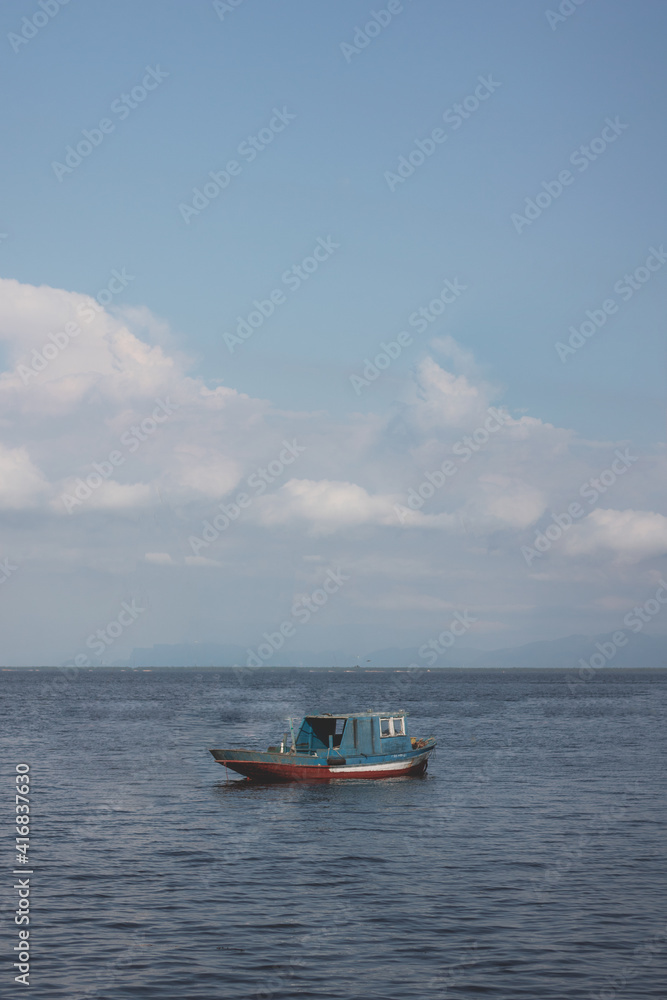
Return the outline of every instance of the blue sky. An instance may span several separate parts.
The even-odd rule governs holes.
[[[456,441],[491,404],[557,429],[545,453],[521,459],[534,469],[554,447],[552,469],[529,487],[543,497],[520,530],[529,533],[553,507],[605,464],[617,445],[632,443],[647,459],[626,498],[616,497],[613,509],[659,514],[665,389],[664,302],[667,269],[651,251],[667,240],[664,188],[665,5],[585,1],[552,26],[547,2],[393,3],[394,15],[357,54],[342,50],[385,4],[244,1],[232,9],[206,2],[71,2],[23,43],[15,40],[39,5],[7,1],[0,12],[4,100],[0,260],[5,280],[94,297],[120,272],[130,276],[98,322],[124,322],[138,340],[162,352],[197,388],[222,386],[255,402],[215,439],[194,421],[148,470],[138,465],[129,481],[155,490],[175,451],[199,448],[204,469],[222,455],[229,473],[206,493],[192,468],[173,495],[162,481],[159,504],[187,520],[238,491],[258,453],[268,458],[300,419],[314,435],[302,482],[346,482],[373,496],[396,496],[422,479],[431,444]],[[281,587],[294,588],[301,569],[281,563],[293,542],[278,538],[288,515],[272,511],[215,566],[203,567],[201,607],[171,627],[189,569],[153,580],[162,563],[141,564],[145,537],[137,521],[133,538],[111,502],[62,522],[54,512],[67,480],[108,454],[107,438],[127,412],[98,386],[74,395],[58,418],[43,403],[6,417],[6,448],[28,450],[30,484],[45,477],[39,504],[22,485],[7,502],[4,550],[23,566],[26,584],[47,595],[59,579],[80,613],[46,614],[39,629],[43,657],[52,638],[64,657],[89,620],[137,587],[162,608],[140,643],[224,638],[248,642],[278,615]],[[576,566],[557,597],[547,589],[509,625],[499,612],[482,641],[498,645],[614,624],[569,606],[566,592],[576,577],[584,590],[607,573],[600,563],[585,582]],[[422,566],[420,613],[396,623],[393,607],[356,624],[376,647],[395,624],[407,644],[438,625],[429,618],[428,543],[382,538],[368,530],[364,539],[345,537],[351,551],[385,552]],[[7,375],[65,314],[46,291],[32,313],[10,283],[2,355]],[[438,403],[428,393],[460,392],[425,369],[429,358],[477,391],[478,411],[443,409],[444,426],[435,432],[416,409]],[[209,594],[225,588],[236,559],[252,567],[252,587],[266,593],[257,609],[241,593],[227,623]],[[377,379],[356,394],[349,378],[403,331],[413,340]],[[249,339],[230,352],[224,336],[277,288],[285,297]],[[179,208],[232,159],[240,164],[225,190],[186,223]],[[459,569],[446,599],[453,608],[462,579],[478,581],[464,599],[480,598],[488,582],[473,555],[443,545]],[[466,289],[420,334],[407,318],[439,295],[447,279]],[[71,378],[108,371],[100,359],[74,363],[38,377],[63,399]],[[438,127],[446,137],[401,184],[385,177]],[[113,127],[70,174],[53,167],[105,118]],[[565,169],[570,180],[520,233],[512,219]],[[562,361],[555,346],[611,300],[603,326]],[[311,255],[319,240],[338,245],[296,289],[281,277]],[[292,118],[250,162],[238,146],[274,122],[276,110]],[[493,81],[493,90],[463,121],[445,113],[475,93],[481,79]],[[85,557],[105,530],[112,537],[123,568]],[[40,502],[51,511],[32,530],[46,532],[40,552],[29,551],[18,527],[39,516]],[[649,590],[663,554],[659,543],[633,567]],[[507,544],[507,525],[483,524],[486,555]],[[150,67],[152,91],[121,113],[122,95],[141,85]],[[30,601],[17,575],[13,589],[17,611]],[[652,260],[630,295],[623,276],[643,267]],[[619,588],[630,586],[629,570],[615,554]],[[375,434],[367,454],[352,456],[352,444]],[[340,549],[299,554],[334,562]],[[477,487],[502,472],[478,467]],[[586,170],[575,150],[594,142]],[[503,475],[525,482],[507,457]],[[48,568],[42,561],[51,544],[60,553]],[[343,611],[334,631],[353,624]],[[557,468],[564,450],[574,467]],[[460,504],[475,494],[472,480]]]

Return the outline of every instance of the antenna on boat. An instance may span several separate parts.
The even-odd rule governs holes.
[[[288,720],[289,722],[290,730],[292,741],[292,750],[296,753],[296,744],[293,727],[292,719],[290,716]]]

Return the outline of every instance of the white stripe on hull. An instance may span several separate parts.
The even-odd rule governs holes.
[[[430,750],[426,753],[407,760],[387,762],[371,765],[365,765],[329,766],[328,771],[333,774],[338,773],[360,772],[372,774],[372,773],[396,770],[404,770],[416,766],[424,761],[430,755]]]

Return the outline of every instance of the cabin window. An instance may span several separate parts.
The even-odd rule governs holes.
[[[388,718],[380,718],[380,727],[381,737],[404,736],[405,734],[405,722],[403,717],[392,717]]]
[[[331,717],[306,717],[299,734],[296,745],[301,748],[306,748],[310,751],[328,747],[330,737],[332,740],[332,746],[337,748],[341,744],[345,727],[346,719]]]

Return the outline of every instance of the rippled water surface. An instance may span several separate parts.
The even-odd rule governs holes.
[[[414,1000],[441,998],[663,1000],[667,996],[666,819],[664,784],[667,672],[604,670],[571,693],[561,671],[431,671],[414,678],[404,672],[264,670],[238,676],[231,669],[96,670],[67,678],[55,670],[1,672],[2,828],[10,832],[15,762],[30,763],[32,784],[31,987],[15,986],[10,965],[16,927],[4,939],[0,996],[26,995],[36,1000],[154,1000],[281,1000],[294,997]],[[412,735],[436,735],[440,745],[425,777],[312,785],[260,785],[229,779],[206,748],[238,746],[263,749],[283,733],[287,716],[309,712],[399,708],[409,710]],[[2,908],[14,916],[11,837],[4,836]]]

